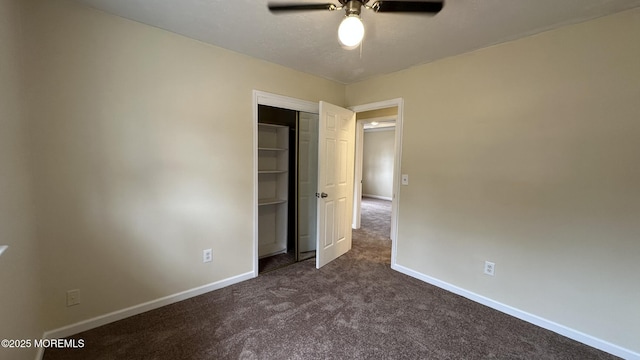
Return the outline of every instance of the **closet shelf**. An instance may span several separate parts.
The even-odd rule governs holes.
[[[257,144],[258,152],[258,202],[258,256],[262,257],[287,252],[289,215],[288,197],[289,187],[289,157],[295,155],[289,150],[289,142],[290,130],[288,126],[259,123]]]
[[[288,171],[286,170],[260,170],[259,169],[258,174],[278,174],[285,173]]]
[[[263,147],[259,147],[258,150],[261,151],[285,151],[289,149],[283,148],[279,148]]]
[[[284,199],[271,198],[269,199],[259,199],[258,201],[258,205],[260,206],[273,205],[285,203],[288,201]]]
[[[284,125],[275,124],[263,123],[258,123],[259,128],[260,127],[267,128],[287,128],[288,130],[288,126]]]

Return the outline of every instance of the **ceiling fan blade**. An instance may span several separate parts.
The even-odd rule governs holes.
[[[444,1],[393,1],[381,0],[374,3],[371,7],[375,12],[398,12],[421,13],[437,13],[442,10]]]
[[[269,3],[268,7],[271,12],[298,11],[317,10],[334,10],[338,7],[335,5],[330,3],[322,4],[307,4],[293,3],[279,4]]]

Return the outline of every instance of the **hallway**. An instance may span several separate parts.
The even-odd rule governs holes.
[[[364,237],[373,239],[390,241],[391,213],[391,208],[392,202],[387,200],[383,200],[367,197],[362,197],[361,220],[361,228],[356,232],[361,232]]]

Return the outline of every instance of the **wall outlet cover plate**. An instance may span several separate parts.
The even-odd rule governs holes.
[[[495,262],[485,261],[484,269],[484,273],[487,275],[494,276],[495,274]]]

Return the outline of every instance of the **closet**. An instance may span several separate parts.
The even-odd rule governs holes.
[[[309,258],[315,257],[317,208],[315,193],[317,186],[317,134],[318,118],[317,114],[311,114],[262,105],[258,105],[257,141],[258,150],[258,252],[260,273]]]
[[[289,127],[284,125],[277,125],[261,123],[258,126],[258,174],[259,240],[258,252],[260,257],[279,254],[287,252],[289,205]]]

